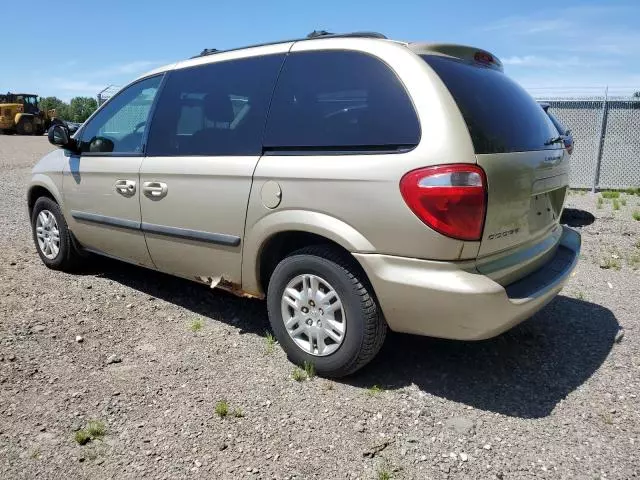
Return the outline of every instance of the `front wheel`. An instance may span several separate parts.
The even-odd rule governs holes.
[[[315,246],[300,250],[282,260],[273,272],[268,286],[267,301],[270,322],[275,335],[290,359],[299,366],[307,362],[314,365],[318,374],[328,377],[341,377],[351,374],[372,360],[382,346],[387,330],[387,326],[367,280],[355,261],[348,255],[327,246]]]
[[[77,269],[80,262],[81,256],[74,243],[63,215],[57,203],[48,197],[39,197],[34,206],[31,219],[33,239],[40,257],[45,265],[53,270],[73,271]]]

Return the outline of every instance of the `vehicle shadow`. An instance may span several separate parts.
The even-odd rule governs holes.
[[[270,329],[265,302],[260,300],[239,297],[219,289],[213,290],[205,285],[183,279],[170,275],[106,258],[93,258],[91,271],[85,273],[91,274],[111,280],[146,294],[184,308],[200,316],[232,325],[240,329],[241,333],[252,333],[264,336]]]
[[[379,354],[370,365],[346,381],[353,385],[367,387],[377,384],[387,389],[395,389],[414,384],[422,391],[480,409],[522,418],[536,418],[548,416],[555,406],[590,377],[606,359],[613,345],[619,325],[611,311],[598,305],[558,295],[547,307],[530,319],[511,330],[493,339],[477,342],[461,342],[397,334],[391,334]]]
[[[554,301],[528,321],[493,339],[476,342],[464,342],[390,333],[380,353],[370,364],[355,374],[339,381],[361,388],[367,388],[376,385],[392,390],[415,384],[423,392],[485,410],[522,418],[537,418],[549,415],[556,405],[591,376],[605,360],[612,348],[619,325],[611,311],[598,305],[558,295]],[[265,302],[237,297],[222,291],[213,292],[203,285],[112,260],[102,259],[99,263],[99,275],[139,291],[182,307],[198,315],[235,326],[243,332],[263,335],[270,330]]]
[[[590,225],[595,222],[595,216],[591,213],[587,211],[579,209],[569,208],[565,208],[562,213],[560,223],[572,227],[582,227]]]

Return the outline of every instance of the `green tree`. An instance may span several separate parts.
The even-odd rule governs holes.
[[[98,107],[96,99],[91,97],[75,97],[71,99],[69,107],[70,116],[67,120],[81,123],[85,121]]]
[[[634,93],[633,96],[634,97],[636,98],[640,98],[640,91],[638,91]]]
[[[56,109],[56,117],[62,119],[69,120],[69,105],[56,97],[40,97],[39,102],[39,106],[40,110],[44,111],[48,111],[52,109]]]

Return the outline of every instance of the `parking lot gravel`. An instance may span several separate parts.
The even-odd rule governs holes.
[[[297,373],[278,346],[269,341],[265,304],[261,301],[241,299],[197,284],[109,260],[92,260],[81,274],[70,275],[49,270],[41,264],[31,238],[24,195],[30,168],[50,147],[45,137],[0,136],[0,477],[4,479],[65,478],[440,479],[527,479],[531,478],[630,479],[640,476],[640,269],[640,222],[631,217],[640,207],[640,196],[624,194],[625,206],[585,192],[570,192],[566,222],[582,231],[584,246],[580,264],[561,295],[532,319],[493,340],[471,343],[391,334],[375,361],[355,375],[337,382]]]

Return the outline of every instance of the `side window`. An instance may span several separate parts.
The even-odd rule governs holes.
[[[158,101],[150,131],[147,152],[147,156],[204,156],[225,155],[229,156],[258,155],[262,152],[262,139],[266,114],[277,76],[283,61],[284,55],[268,55],[213,63],[177,70],[170,72]]]
[[[150,111],[162,77],[158,75],[138,82],[124,89],[109,101],[83,128],[79,142],[81,152],[126,153],[142,153],[144,135]]]
[[[294,148],[327,150],[345,147],[349,149],[364,149],[405,146],[414,146],[420,141],[420,126],[413,106],[402,84],[392,70],[380,60],[367,54],[350,51],[314,51],[294,53],[288,56],[278,82],[272,103],[265,138],[265,147],[276,149],[290,149]]]

